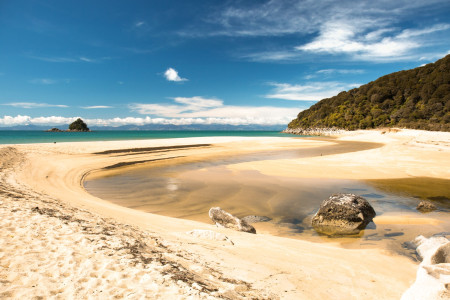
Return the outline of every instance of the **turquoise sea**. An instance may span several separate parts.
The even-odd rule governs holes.
[[[95,141],[133,140],[148,139],[184,138],[189,137],[231,136],[258,137],[280,137],[295,136],[290,134],[286,134],[276,131],[103,131],[81,132],[55,132],[33,131],[18,131],[14,130],[4,131],[0,131],[0,144],[16,144],[39,143],[70,142]]]

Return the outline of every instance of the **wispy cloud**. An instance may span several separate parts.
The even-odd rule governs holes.
[[[59,79],[41,78],[36,78],[29,81],[29,82],[33,84],[46,85],[50,85],[62,83],[66,83],[67,84],[71,82],[71,80],[69,79]]]
[[[185,78],[181,78],[176,70],[172,68],[168,68],[164,73],[164,77],[169,81],[180,82],[187,81],[189,80]]]
[[[300,101],[317,101],[334,96],[343,91],[360,86],[360,84],[349,84],[338,82],[310,82],[304,85],[294,85],[286,83],[270,83],[270,85],[274,87],[273,91],[265,96],[267,98]]]
[[[332,74],[361,74],[365,73],[365,71],[360,69],[324,69],[316,72],[318,74],[323,74],[327,75]]]
[[[432,52],[436,50],[431,47],[442,42],[442,38],[431,38],[440,32],[444,32],[450,30],[450,24],[439,24],[424,26],[418,22],[409,22],[411,18],[417,19],[417,15],[431,9],[444,11],[450,9],[450,4],[440,0],[420,1],[416,0],[380,1],[358,1],[344,0],[340,1],[328,0],[318,1],[272,0],[263,2],[252,2],[230,1],[206,19],[210,26],[194,26],[181,31],[181,35],[193,37],[212,36],[252,37],[259,36],[290,36],[291,44],[285,42],[269,41],[267,49],[256,48],[252,50],[246,49],[246,53],[239,53],[235,56],[251,61],[270,62],[299,61],[305,58],[304,53],[344,55],[351,59],[374,61],[383,61],[407,59],[412,60],[418,58],[419,53]],[[408,20],[410,28],[404,28],[404,20]],[[311,40],[304,42],[305,37]]]
[[[111,58],[111,57],[89,58],[91,57],[81,56],[66,57],[56,56],[40,56],[28,55],[28,57],[34,59],[47,62],[58,63],[74,63],[78,62],[93,63],[97,63],[112,59]]]
[[[84,57],[79,57],[79,60],[85,62],[96,62],[96,60],[90,58]]]
[[[16,107],[28,109],[41,108],[52,107],[62,108],[66,108],[70,107],[66,105],[52,104],[43,103],[25,102],[13,102],[11,103],[6,103],[1,105],[3,105]]]
[[[124,47],[122,49],[128,52],[130,52],[134,54],[146,54],[150,53],[154,51],[153,49],[144,48],[132,47]]]
[[[37,84],[49,85],[57,83],[56,82],[56,81],[52,79],[44,78],[40,78],[38,79],[34,79],[30,80],[30,83]]]
[[[83,106],[80,108],[87,109],[103,109],[114,108],[111,106],[98,105],[96,106]]]
[[[267,106],[236,106],[224,105],[222,100],[216,99],[210,99],[197,96],[195,97],[179,97],[173,98],[175,104],[171,105],[155,104],[148,104],[138,103],[130,105],[130,109],[141,114],[162,118],[181,119],[196,119],[196,122],[211,122],[219,124],[277,124],[286,124],[295,117],[300,110],[299,108],[290,108]]]
[[[138,28],[143,26],[147,23],[143,21],[139,21],[135,23],[134,22],[134,27],[137,27]]]
[[[339,1],[329,0],[316,1],[312,0],[271,0],[262,2],[258,1],[249,2],[235,1],[229,1],[225,4],[217,7],[217,11],[208,16],[203,17],[210,26],[197,26],[183,30],[179,34],[194,36],[209,36],[213,35],[234,36],[280,36],[296,34],[311,34],[317,32],[320,25],[328,21],[337,19],[346,20],[359,18],[370,22],[375,25],[379,22],[383,22],[387,28],[402,18],[417,14],[430,7],[448,9],[448,4],[441,0],[430,0],[425,2],[417,0],[406,0],[390,1],[386,0],[376,1],[361,1],[343,0]]]
[[[422,46],[419,40],[413,38],[438,31],[446,30],[450,28],[449,24],[439,24],[429,28],[419,29],[407,29],[393,35],[391,30],[369,30],[374,25],[362,20],[360,22],[352,20],[352,22],[344,21],[331,21],[326,23],[321,27],[319,35],[312,41],[303,45],[296,47],[297,50],[314,53],[339,54],[345,54],[350,55],[354,58],[368,60],[390,58],[400,58],[411,53],[411,50],[418,48]],[[389,36],[384,35],[391,32]]]
[[[333,77],[337,75],[352,75],[363,74],[367,71],[360,69],[323,69],[315,72],[311,74],[304,76],[304,79],[309,80],[314,79],[320,77],[328,78]]]

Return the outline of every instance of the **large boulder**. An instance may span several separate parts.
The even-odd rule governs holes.
[[[373,208],[365,198],[352,194],[333,194],[330,198],[323,201],[318,211],[312,219],[312,225],[317,232],[328,235],[338,235],[357,234],[366,227],[368,223],[370,223],[376,214]]]
[[[444,299],[450,299],[450,241],[443,236],[427,238],[423,236],[418,236],[414,242],[417,247],[417,252],[422,260],[418,268],[416,276],[416,280],[410,288],[402,295],[401,300]]]
[[[245,221],[238,218],[223,210],[219,207],[214,207],[209,210],[209,216],[214,223],[219,226],[229,228],[236,230],[255,234],[256,232],[255,228],[251,225],[250,225]]]

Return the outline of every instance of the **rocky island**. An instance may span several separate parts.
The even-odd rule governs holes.
[[[48,132],[88,132],[92,131],[88,128],[86,123],[80,118],[78,118],[78,119],[70,124],[68,129],[66,130],[62,130],[57,128],[53,128],[45,131]]]

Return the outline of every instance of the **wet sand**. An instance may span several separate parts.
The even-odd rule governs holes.
[[[0,289],[3,297],[67,295],[105,295],[135,298],[145,294],[148,298],[181,297],[208,298],[228,298],[343,299],[354,298],[383,299],[397,299],[414,281],[417,265],[409,258],[392,254],[380,249],[346,249],[335,243],[318,243],[264,234],[252,235],[219,228],[205,223],[157,215],[123,207],[93,196],[84,190],[83,181],[88,175],[117,164],[153,161],[109,169],[110,174],[117,174],[128,168],[140,168],[149,163],[155,166],[230,157],[305,149],[316,149],[335,145],[337,140],[274,138],[196,138],[190,139],[88,143],[69,143],[2,147],[2,190],[15,192],[2,192],[1,206],[8,217],[2,219],[2,229],[1,277],[8,280]],[[334,154],[321,151],[314,157],[281,157],[274,160],[242,161],[231,164],[226,168],[232,172],[257,172],[266,176],[279,176],[291,178],[382,179],[390,178],[427,177],[450,179],[449,134],[406,130],[383,134],[379,131],[363,131],[344,134],[337,139],[338,143],[355,142],[357,146],[376,141],[382,147],[369,147],[355,152],[351,149]],[[190,145],[208,144],[212,146],[148,153],[136,152],[129,155],[114,153],[101,155],[93,153],[114,150]],[[185,233],[195,229],[212,230],[226,235],[233,243],[197,238]],[[55,250],[55,264],[40,264],[26,270],[20,267],[31,258],[37,261]],[[405,222],[418,220],[402,215],[393,215],[378,222],[400,225]],[[38,230],[52,241],[53,248],[46,244],[39,235],[27,234],[27,229],[36,224],[43,224]],[[66,282],[77,282],[66,290],[61,276],[68,276]],[[131,280],[126,286],[112,279],[122,277]],[[431,215],[418,218],[420,222],[430,222],[435,218]],[[11,251],[25,250],[24,255],[11,257]],[[66,267],[68,271],[73,267],[75,271],[61,274],[57,271]],[[150,288],[149,282],[157,283]],[[39,291],[34,287],[41,284]],[[57,248],[63,242],[64,248]],[[152,260],[148,255],[158,257]]]

